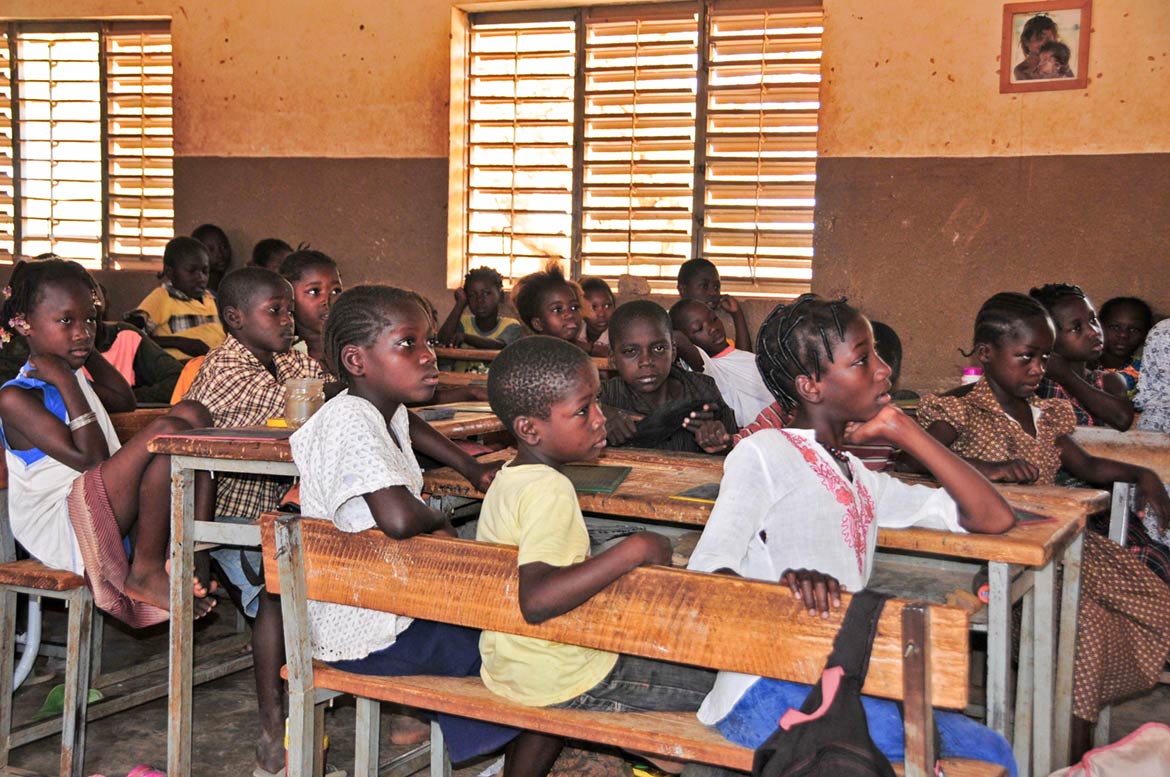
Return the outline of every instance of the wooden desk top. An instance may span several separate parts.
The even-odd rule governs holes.
[[[499,354],[500,350],[462,348],[439,347],[434,350],[440,359],[448,359],[458,361],[471,361],[492,362]],[[608,357],[594,356],[592,360],[599,370],[612,370]]]
[[[1165,481],[1170,480],[1170,434],[1152,431],[1133,430],[1121,432],[1112,429],[1097,427],[1077,427],[1071,438],[1092,455],[1113,459],[1152,469]]]
[[[159,436],[149,443],[149,449],[156,453],[222,459],[286,463],[292,461],[287,429],[268,427],[250,427],[244,430],[246,437],[233,433],[233,429],[222,429],[218,435],[186,435],[180,434]],[[417,412],[433,410],[455,409],[455,415],[450,418],[428,422],[432,427],[452,440],[463,439],[475,435],[503,431],[505,426],[493,413],[483,411],[483,403],[452,403],[416,408]],[[270,432],[272,436],[264,436],[262,432]]]
[[[1103,491],[1042,486],[996,485],[1015,509],[1049,517],[1054,520],[1019,525],[1004,535],[959,534],[925,529],[881,530],[878,541],[880,547],[1032,566],[1046,564],[1070,539],[1083,530],[1087,516],[1109,508],[1109,495]],[[722,475],[723,457],[625,448],[606,449],[597,463],[632,467],[631,473],[612,494],[578,494],[583,512],[702,527],[714,506],[708,502],[688,501],[671,497],[694,486],[720,481]],[[424,490],[432,494],[479,498],[483,495],[453,470],[446,468],[424,473]],[[508,460],[516,454],[512,448],[485,455],[480,461]]]
[[[171,409],[167,407],[153,407],[151,408],[142,408],[129,412],[110,414],[111,422],[120,441],[124,444],[154,420],[166,414]]]

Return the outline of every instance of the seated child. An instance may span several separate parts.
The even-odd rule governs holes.
[[[678,293],[682,299],[696,299],[705,304],[713,310],[727,312],[733,320],[736,347],[748,352],[752,351],[752,338],[744,314],[738,301],[733,296],[721,294],[721,283],[718,269],[711,261],[701,258],[686,261],[680,266],[677,282]]]
[[[245,267],[227,274],[222,283],[218,300],[220,315],[228,334],[223,344],[208,354],[186,396],[207,406],[215,427],[224,428],[264,425],[269,417],[284,415],[286,381],[296,378],[327,378],[324,368],[307,354],[291,350],[294,339],[293,291],[289,283],[275,272],[258,267]],[[252,639],[262,732],[257,751],[258,766],[276,772],[283,758],[283,687],[279,673],[283,660],[283,636],[278,597],[269,597],[264,591],[259,552],[224,547],[211,553],[240,594],[240,603],[246,615],[254,618]],[[216,520],[238,523],[253,523],[263,511],[275,510],[291,482],[286,478],[241,474],[217,477]]]
[[[924,396],[916,418],[929,433],[995,481],[1052,484],[1062,468],[1077,478],[1106,489],[1116,481],[1138,483],[1143,495],[1155,505],[1163,528],[1170,513],[1170,500],[1158,476],[1151,470],[1087,454],[1071,437],[1076,424],[1071,405],[1063,399],[1038,399],[1035,392],[1045,371],[1044,363],[1057,337],[1046,309],[1032,297],[1008,292],[994,295],[983,304],[975,321],[974,350],[985,372],[979,382],[958,387],[941,396]],[[1095,720],[1101,706],[1155,684],[1170,646],[1170,589],[1127,551],[1090,530],[1085,534],[1074,692],[1074,714],[1083,721]],[[1128,543],[1151,563],[1156,554],[1165,580],[1165,548],[1158,553],[1137,522],[1131,522]]]
[[[890,370],[876,353],[868,319],[844,303],[805,294],[792,303],[776,307],[761,327],[758,341],[760,372],[775,396],[794,415],[786,429],[763,429],[740,443],[727,457],[718,499],[688,565],[691,570],[726,573],[787,584],[812,616],[840,606],[840,590],[863,590],[870,578],[879,527],[923,526],[942,530],[1000,533],[1014,525],[1014,512],[986,479],[928,435],[890,402]],[[776,729],[776,722],[789,707],[800,707],[810,686],[722,671],[697,716],[743,747],[757,747]],[[942,756],[976,757],[1014,766],[1010,745],[1000,736],[960,714],[936,711]],[[841,451],[846,444],[884,443],[913,451],[943,483],[943,489],[905,484],[888,475],[868,470],[854,455]],[[873,739],[891,760],[903,760],[901,716],[894,702],[865,697],[864,702]]]
[[[500,306],[504,297],[502,276],[493,268],[479,267],[467,273],[462,287],[454,291],[455,305],[439,330],[439,341],[455,346],[478,349],[499,350],[523,336],[525,331],[518,320],[500,314]],[[484,362],[457,361],[455,365],[456,371],[487,372],[487,367]]]
[[[565,278],[558,264],[552,263],[546,270],[525,276],[518,281],[513,290],[513,300],[522,323],[534,333],[547,335],[579,344],[579,334],[584,325],[577,293],[572,284]]]
[[[1146,338],[1135,400],[1135,404],[1142,412],[1137,424],[1138,429],[1170,433],[1170,318],[1153,326]]]
[[[253,248],[251,260],[248,266],[257,266],[279,272],[283,261],[293,252],[293,248],[286,242],[277,238],[266,238],[257,242]]]
[[[585,327],[584,331],[585,337],[590,346],[605,346],[608,350],[609,340],[609,320],[616,305],[612,291],[604,279],[597,277],[581,278],[580,284],[586,305]],[[608,355],[608,351],[603,355]]]
[[[630,445],[677,451],[721,453],[729,448],[731,434],[736,430],[735,415],[723,400],[716,382],[709,376],[684,370],[675,365],[675,352],[669,315],[656,303],[649,300],[634,300],[620,305],[610,320],[611,362],[618,375],[602,384],[599,400],[606,415],[607,437],[611,445]]]
[[[209,255],[209,269],[207,287],[213,294],[217,294],[220,282],[226,273],[230,270],[232,259],[232,250],[230,242],[223,229],[214,224],[206,223],[195,228],[190,236],[204,245]]]
[[[11,528],[16,540],[37,560],[49,567],[84,574],[98,607],[135,628],[166,620],[170,604],[168,575],[165,566],[169,550],[170,504],[170,459],[147,451],[147,442],[157,434],[182,432],[209,424],[208,412],[196,403],[182,403],[121,446],[106,412],[134,410],[135,398],[125,380],[94,347],[94,329],[97,319],[93,278],[76,262],[52,259],[18,264],[13,271],[2,317],[7,330],[25,337],[30,355],[19,376],[0,387],[0,435],[7,450]],[[195,581],[195,616],[206,614],[214,604],[203,585]],[[203,479],[196,487],[196,508],[204,518],[209,517],[209,482]],[[131,536],[134,555],[129,563],[122,538]]]
[[[1125,382],[1128,398],[1134,399],[1142,361],[1135,355],[1143,346],[1147,334],[1153,325],[1153,312],[1145,301],[1135,297],[1115,297],[1105,302],[1100,311],[1100,321],[1104,332],[1105,348],[1097,365],[1106,371],[1119,374]]]
[[[96,330],[95,347],[125,379],[139,402],[177,404],[170,401],[172,393],[183,368],[182,363],[175,359],[145,333],[133,325],[124,322],[106,321],[103,315],[106,311],[106,293],[100,282],[95,289],[98,315]]]
[[[1094,307],[1079,286],[1064,284],[1048,284],[1031,290],[1029,294],[1046,308],[1056,328],[1055,346],[1045,368],[1045,375],[1036,392],[1038,397],[1063,399],[1071,402],[1078,425],[1107,425],[1124,432],[1132,424],[1134,413],[1132,401],[1127,397],[1125,383],[1121,377],[1098,368],[1088,368],[1101,358],[1104,349],[1102,332]]]
[[[279,272],[292,286],[294,291],[296,332],[298,339],[293,345],[294,350],[308,354],[328,370],[323,339],[323,332],[331,307],[342,292],[342,284],[336,262],[324,253],[309,248],[288,254],[279,267]]]
[[[684,299],[673,305],[669,314],[674,330],[683,336],[674,338],[680,354],[691,368],[714,378],[724,400],[734,411],[737,425],[742,427],[754,421],[758,415],[774,401],[763,381],[753,353],[736,348],[728,343],[723,325],[715,312],[703,303],[693,299]]]
[[[178,360],[183,361],[193,356],[205,354],[222,343],[225,335],[218,316],[214,294],[208,290],[209,255],[203,244],[193,238],[177,237],[168,242],[164,252],[162,273],[163,285],[148,294],[138,306],[155,322],[154,339]]]
[[[344,293],[334,306],[324,331],[327,349],[348,389],[333,398],[291,437],[292,452],[301,474],[301,507],[304,514],[328,519],[344,532],[358,532],[376,527],[397,540],[423,533],[455,534],[446,516],[421,500],[422,473],[415,456],[415,449],[463,473],[478,489],[487,489],[498,467],[479,464],[406,409],[406,404],[430,401],[438,375],[431,320],[414,293],[386,286],[359,286]],[[480,672],[477,630],[336,604],[309,602],[309,614],[314,656],[346,671],[372,675],[429,674],[447,676],[474,676]],[[437,717],[455,762],[505,746],[518,732],[501,726],[441,714]],[[509,750],[506,774],[521,773],[511,754],[520,743]]]
[[[597,402],[599,383],[597,369],[582,351],[551,337],[531,337],[509,346],[491,365],[488,384],[491,407],[517,439],[517,456],[500,470],[484,498],[476,539],[518,547],[518,604],[526,621],[535,624],[573,610],[629,571],[644,564],[670,564],[671,545],[663,536],[643,531],[626,538],[594,557],[589,557],[589,539],[574,487],[561,470],[569,462],[596,459],[606,445],[605,419]],[[485,630],[480,639],[483,681],[491,691],[521,704],[598,711],[681,711],[697,709],[714,676],[707,670]],[[533,774],[544,774],[551,766],[561,745],[557,738],[548,737],[545,751],[532,754]]]

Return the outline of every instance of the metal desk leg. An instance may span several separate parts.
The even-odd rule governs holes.
[[[1056,573],[1057,559],[1053,558],[1049,563],[1035,572],[1034,603],[1033,700],[1033,775],[1048,775],[1053,769],[1053,719],[1056,640]]]
[[[1054,767],[1062,767],[1069,762],[1072,715],[1074,665],[1081,578],[1082,555],[1084,538],[1082,533],[1065,550],[1061,559],[1063,565],[1060,622],[1059,628],[1055,709],[1053,720],[1054,740],[1052,755]]]
[[[1011,723],[1009,713],[1009,695],[1011,664],[1011,596],[1010,565],[1002,562],[989,562],[989,586],[987,656],[987,725],[1006,738],[1011,739]]]
[[[191,771],[193,638],[193,601],[192,582],[194,575],[194,472],[172,461],[172,523],[171,530],[169,684],[167,774],[171,777],[189,777]]]

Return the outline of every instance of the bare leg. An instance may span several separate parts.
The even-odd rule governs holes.
[[[280,671],[285,659],[283,636],[283,621],[280,598],[264,591],[259,594],[259,606],[253,626],[252,639],[255,680],[261,729],[256,748],[256,760],[258,765],[269,772],[278,772],[285,764],[284,735],[284,682],[280,676]]]
[[[562,738],[525,730],[505,747],[504,777],[543,777],[548,774],[563,748],[564,742]]]

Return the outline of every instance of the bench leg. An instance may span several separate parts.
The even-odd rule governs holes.
[[[15,659],[15,620],[17,605],[17,593],[9,588],[0,588],[0,773],[7,768],[9,759],[9,746],[12,723]]]
[[[1010,727],[1008,693],[1011,663],[1011,591],[1010,564],[992,561],[989,565],[989,584],[986,701],[986,725],[1006,738],[1010,738],[1012,733]]]
[[[1023,597],[1018,670],[1017,674],[1014,725],[1013,753],[1021,775],[1027,776],[1031,760],[1033,704],[1033,680],[1032,669],[1035,658],[1034,647],[1034,594],[1030,592]]]
[[[378,777],[380,726],[380,703],[372,699],[358,697],[356,701],[355,748],[355,777]]]
[[[1053,559],[1042,568],[1036,571],[1034,585],[1034,614],[1033,637],[1035,641],[1033,667],[1033,775],[1047,775],[1057,766],[1053,757],[1053,731],[1056,671],[1057,625],[1056,609],[1057,561]]]
[[[442,731],[437,721],[431,721],[430,753],[430,777],[451,777],[451,765],[446,748]]]
[[[84,775],[85,733],[90,671],[90,657],[94,612],[91,593],[88,588],[80,588],[73,592],[66,601],[68,612],[67,656],[60,770],[61,774]]]
[[[1102,708],[1099,712],[1097,721],[1094,727],[1093,734],[1093,748],[1102,747],[1111,743],[1111,719],[1112,707],[1107,706]]]
[[[1074,663],[1084,537],[1082,533],[1068,545],[1061,559],[1063,565],[1058,648],[1054,726],[1053,763],[1054,767],[1064,766],[1069,762],[1072,716]]]

